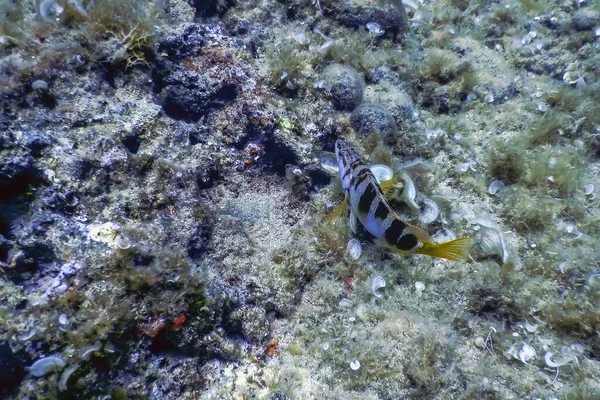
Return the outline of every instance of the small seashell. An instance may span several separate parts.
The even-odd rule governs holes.
[[[482,227],[495,229],[498,228],[498,224],[497,224],[491,219],[487,217],[479,217],[476,219],[476,223],[482,226]]]
[[[482,349],[486,347],[486,345],[483,337],[479,336],[475,338],[475,342],[474,342],[476,346]]]
[[[535,332],[537,329],[537,324],[530,324],[526,322],[525,324],[525,328],[527,332],[531,333],[535,333]]]
[[[493,93],[489,93],[484,97],[484,101],[487,103],[493,103],[495,99]]]
[[[393,171],[389,166],[382,164],[374,164],[376,165],[371,165],[369,168],[379,183],[386,181],[387,181],[393,178]]]
[[[557,360],[554,359],[554,354],[551,352],[547,352],[544,357],[544,359],[547,365],[552,368],[557,368],[561,366],[565,365],[577,359],[575,355],[571,353],[570,356],[568,353],[567,355],[563,354],[563,358],[561,358]]]
[[[415,201],[416,193],[416,187],[412,178],[405,172],[403,171],[399,173],[399,178],[404,181],[404,186],[400,197],[413,211],[418,212],[419,208]]]
[[[477,99],[477,96],[473,93],[468,93],[466,97],[466,100],[469,101],[473,101]]]
[[[348,299],[344,298],[340,300],[338,304],[338,307],[344,309],[353,307],[353,303]]]
[[[350,256],[353,260],[357,260],[360,258],[362,251],[360,242],[356,239],[352,239],[348,242],[347,247],[347,251]]]
[[[372,34],[376,36],[380,36],[384,34],[385,32],[380,26],[378,23],[374,22],[370,22],[366,24],[367,30]]]
[[[329,342],[324,342],[322,345],[322,349],[326,351],[330,348],[330,346]]]
[[[320,157],[320,163],[322,168],[332,173],[337,174],[339,170],[339,169],[335,154],[330,152],[321,152]]]
[[[576,75],[573,71],[568,71],[564,73],[563,77],[563,81],[569,84],[577,84],[580,78],[580,77]]]
[[[431,223],[437,219],[440,213],[440,210],[436,202],[430,199],[425,198],[423,202],[423,206],[419,215],[419,222],[424,225]]]
[[[480,243],[480,247],[485,254],[490,256],[497,255],[501,258],[502,264],[506,263],[508,259],[508,250],[504,235],[499,226],[496,225],[493,221],[482,218],[478,218],[478,223],[483,227],[481,240]]]
[[[79,365],[80,364],[74,364],[65,369],[65,370],[61,375],[58,385],[58,389],[62,392],[67,390],[67,383],[71,375],[78,369]]]
[[[570,349],[574,355],[582,355],[585,350],[584,346],[578,343],[575,343],[570,346]]]
[[[380,298],[384,295],[378,292],[378,290],[385,287],[386,283],[383,277],[379,276],[378,276],[373,279],[372,284],[372,292],[375,297]]]
[[[40,377],[52,372],[62,369],[66,364],[62,357],[56,356],[49,356],[36,361],[29,367],[31,374],[37,377]]]
[[[80,359],[86,361],[90,358],[91,354],[100,350],[102,346],[98,343],[93,345],[89,345],[85,347],[80,351],[79,356]]]
[[[538,103],[537,107],[539,111],[544,112],[548,111],[549,107],[549,105],[548,104],[544,102],[539,102],[541,103]]]
[[[37,333],[37,329],[34,328],[28,332],[23,334],[18,337],[20,341],[25,341],[29,340]]]
[[[519,352],[519,358],[525,365],[530,360],[536,357],[536,353],[535,349],[531,346],[527,344],[524,344]]]
[[[294,40],[298,43],[302,45],[307,45],[310,43],[310,39],[306,33],[304,32],[297,32],[294,36]]]
[[[122,236],[121,236],[116,239],[116,245],[119,249],[124,250],[126,250],[130,248],[131,247],[131,243],[130,242],[126,237]]]
[[[423,282],[417,281],[416,281],[414,285],[415,285],[415,289],[418,297],[421,297],[422,293],[425,288],[425,284]]]
[[[523,37],[521,41],[523,45],[528,45],[531,41],[533,39],[537,36],[537,32],[533,31],[530,31]]]
[[[66,314],[61,314],[58,319],[59,323],[62,325],[67,325],[69,322],[68,318]]]
[[[584,192],[587,196],[591,195],[594,191],[594,185],[590,183],[591,184],[586,184],[584,188]]]
[[[317,89],[322,90],[327,93],[331,93],[333,87],[331,83],[325,80],[320,80],[316,82],[315,81],[314,88]]]
[[[490,195],[494,195],[500,190],[504,188],[505,186],[504,182],[500,180],[496,180],[496,181],[491,182],[489,186],[488,187],[488,192]]]
[[[358,371],[356,370],[360,369],[361,364],[360,364],[359,360],[354,360],[350,362],[350,369],[354,371]]]
[[[31,86],[32,89],[38,91],[47,91],[48,89],[48,85],[45,81],[41,80],[37,80],[33,82]]]

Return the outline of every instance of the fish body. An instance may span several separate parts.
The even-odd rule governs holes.
[[[437,244],[431,243],[429,235],[422,229],[402,221],[390,206],[388,201],[372,172],[364,162],[355,148],[351,146],[342,139],[337,139],[335,146],[335,151],[342,186],[351,209],[351,218],[357,218],[370,234],[397,252],[408,255],[418,253],[453,260],[458,260],[464,257],[468,250],[468,238],[461,238],[448,242]]]

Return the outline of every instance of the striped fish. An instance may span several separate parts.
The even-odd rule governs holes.
[[[405,255],[422,254],[452,260],[459,260],[465,257],[469,248],[468,238],[459,238],[448,242],[437,244],[432,243],[429,235],[422,229],[402,221],[390,206],[381,188],[373,174],[361,158],[356,149],[349,145],[343,139],[337,139],[335,146],[335,151],[342,185],[345,195],[345,199],[341,206],[328,217],[330,221],[334,218],[342,215],[349,202],[351,212],[350,219],[358,219],[368,232],[395,251]]]

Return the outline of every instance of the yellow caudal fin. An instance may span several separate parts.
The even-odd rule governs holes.
[[[395,196],[396,189],[394,185],[399,182],[398,178],[395,176],[390,179],[386,181],[380,182],[379,185],[382,191],[386,197],[390,198],[394,198]]]
[[[419,248],[416,253],[456,261],[466,258],[468,252],[470,247],[469,238],[459,238],[448,242],[436,244],[432,243],[423,243],[423,247]]]
[[[346,194],[344,199],[340,205],[334,210],[326,216],[323,218],[323,222],[327,224],[329,224],[336,223],[344,213],[346,209],[348,202],[349,195],[347,194]]]

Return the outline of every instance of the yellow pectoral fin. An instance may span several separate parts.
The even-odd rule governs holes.
[[[393,198],[396,197],[395,194],[396,191],[394,185],[395,185],[399,182],[398,178],[395,176],[390,179],[386,181],[379,183],[379,185],[382,191],[385,195],[385,196],[389,198]]]
[[[423,243],[423,246],[416,251],[416,253],[456,261],[466,258],[468,252],[470,247],[470,243],[469,238],[459,238],[448,242],[436,244],[430,243]]]
[[[326,216],[323,218],[323,222],[327,224],[337,223],[343,215],[345,211],[348,204],[349,195],[346,193],[345,197],[341,204],[334,210]]]

